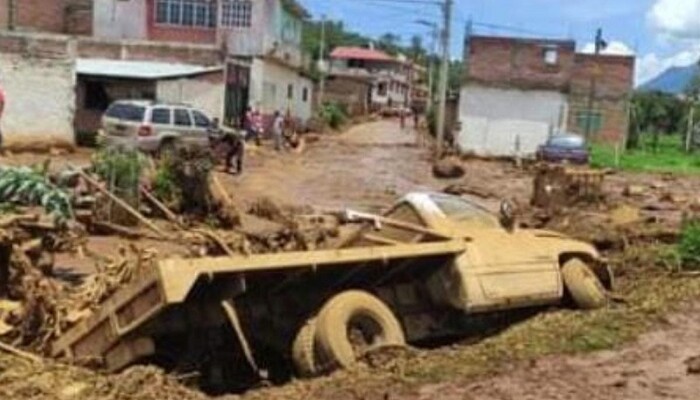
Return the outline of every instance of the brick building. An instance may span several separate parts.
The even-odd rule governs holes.
[[[92,30],[92,0],[0,0],[0,30],[12,30],[28,32],[38,32],[61,33],[76,35],[90,35]]]
[[[330,55],[330,65],[329,76],[358,77],[372,80],[372,87],[369,101],[371,108],[376,109],[384,107],[401,106],[408,104],[410,87],[410,69],[405,60],[389,55],[382,51],[371,48],[353,47],[340,47],[334,49]]]
[[[550,135],[563,132],[572,132],[583,135],[589,130],[591,140],[612,143],[624,143],[628,126],[627,113],[629,95],[633,88],[635,60],[633,56],[591,55],[576,52],[576,42],[569,40],[534,39],[484,36],[470,36],[465,44],[465,82],[461,91],[459,111],[462,129],[457,138],[457,142],[462,151],[486,155],[532,154]]]

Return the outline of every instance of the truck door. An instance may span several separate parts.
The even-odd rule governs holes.
[[[544,249],[538,248],[532,238],[528,235],[497,230],[480,232],[469,245],[468,253],[470,268],[469,275],[473,277],[478,285],[470,295],[470,308],[479,309],[505,309],[546,304],[556,301],[561,297],[563,289],[559,269],[558,260]]]

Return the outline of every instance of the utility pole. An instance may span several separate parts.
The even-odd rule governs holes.
[[[595,46],[592,70],[591,73],[591,81],[588,99],[586,120],[585,135],[586,143],[589,143],[592,135],[592,124],[594,103],[597,89],[597,76],[599,72],[598,57],[602,51],[607,47],[607,43],[603,40],[602,29],[599,28],[596,33],[595,42]]]
[[[451,29],[451,23],[454,0],[445,0],[444,9],[444,25],[441,38],[442,46],[442,59],[441,72],[439,86],[439,101],[437,115],[437,121],[436,125],[437,129],[437,141],[436,154],[438,158],[443,155],[445,123],[446,105],[448,85],[449,64]]]
[[[319,68],[320,76],[319,88],[318,107],[321,108],[324,103],[326,74],[325,67],[325,49],[326,33],[325,29],[326,23],[326,17],[324,13],[321,22],[321,33],[319,53],[318,70]]]
[[[428,87],[429,91],[428,108],[432,107],[434,103],[434,79],[435,65],[434,58],[438,52],[437,48],[438,40],[439,28],[436,23],[421,19],[422,20],[416,20],[415,23],[426,26],[430,28],[430,34],[431,42],[428,57]]]

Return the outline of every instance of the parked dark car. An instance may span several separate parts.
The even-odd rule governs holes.
[[[538,148],[536,155],[538,160],[548,162],[557,163],[588,164],[589,160],[589,153],[584,139],[578,135],[566,135],[557,135],[550,137],[546,143]]]

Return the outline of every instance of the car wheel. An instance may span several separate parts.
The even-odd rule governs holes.
[[[361,291],[347,291],[336,296],[329,300],[320,311],[316,326],[316,343],[319,356],[323,362],[323,369],[327,371],[331,369],[340,368],[347,369],[353,367],[359,358],[373,350],[388,346],[405,346],[405,338],[403,330],[399,322],[387,305],[377,298],[368,293]]]
[[[561,270],[565,287],[574,303],[581,309],[596,309],[604,307],[607,303],[608,297],[605,289],[600,280],[589,266],[577,257],[568,261],[562,266]]]

